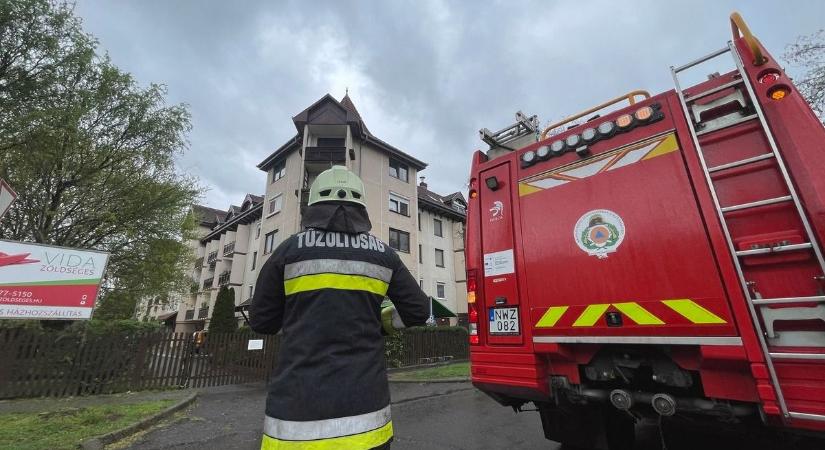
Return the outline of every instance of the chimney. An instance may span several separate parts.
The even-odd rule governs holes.
[[[420,176],[420,181],[421,179],[419,186],[425,189],[427,189],[427,183],[423,180],[425,180],[425,177],[424,176]]]

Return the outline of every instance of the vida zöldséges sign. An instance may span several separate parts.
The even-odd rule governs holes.
[[[108,254],[103,252],[84,250],[0,240],[0,319],[73,320],[90,319],[108,258]]]

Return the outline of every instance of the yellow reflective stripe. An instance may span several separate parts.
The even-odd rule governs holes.
[[[573,324],[574,327],[589,326],[593,326],[606,311],[610,304],[590,304],[586,308],[576,320]]]
[[[663,300],[663,303],[695,324],[723,324],[728,322],[701,306],[690,299],[673,299],[671,300]]]
[[[553,327],[563,315],[569,307],[567,306],[555,306],[549,308],[543,315],[535,325],[535,327],[539,328],[546,327]]]
[[[386,295],[389,283],[365,276],[324,273],[320,274],[307,275],[298,277],[284,281],[285,296],[301,292],[329,288],[327,289],[357,290],[371,292],[380,295]]]
[[[374,430],[358,434],[332,438],[307,441],[292,441],[276,439],[264,434],[261,446],[261,450],[336,450],[340,449],[357,450],[367,450],[384,444],[392,438],[393,434],[392,421],[385,425]]]
[[[622,303],[614,303],[613,305],[621,312],[639,325],[661,325],[665,323],[636,302],[626,302]]]

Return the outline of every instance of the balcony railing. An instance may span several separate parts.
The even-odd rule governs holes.
[[[218,282],[218,286],[223,286],[229,283],[231,272],[232,271],[225,271],[219,275]]]
[[[224,245],[223,250],[223,255],[225,256],[229,256],[233,254],[235,246],[235,242],[234,241]]]
[[[213,285],[214,279],[214,277],[210,277],[212,278],[205,279],[203,283],[203,288],[204,290],[211,289]]]
[[[194,309],[190,309],[185,312],[185,320],[193,320],[194,316]]]
[[[195,269],[201,269],[203,266],[204,259],[205,258],[201,257],[195,260]]]
[[[208,256],[207,261],[210,266],[213,266],[217,259],[217,251],[212,251]]]
[[[204,319],[208,317],[209,308],[207,307],[203,308],[200,308],[198,311],[198,319]]]
[[[312,163],[346,163],[346,147],[330,146],[317,146],[315,147],[306,147],[306,155],[305,162]]]

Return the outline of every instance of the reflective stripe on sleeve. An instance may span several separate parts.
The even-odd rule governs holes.
[[[315,259],[296,262],[286,265],[284,271],[284,278],[288,280],[294,278],[301,276],[324,273],[330,273],[356,275],[360,275],[380,280],[389,283],[392,277],[392,270],[386,267],[364,261],[345,260],[335,259]]]
[[[363,433],[352,435],[326,439],[303,441],[292,441],[273,438],[265,434],[262,441],[261,450],[369,450],[387,443],[393,436],[392,422],[388,422],[387,424],[377,429]]]
[[[292,441],[300,441],[324,439],[360,434],[378,429],[390,423],[391,417],[391,408],[389,404],[385,407],[376,411],[353,416],[310,421],[292,421],[279,419],[267,416],[264,425],[264,433],[273,438]]]
[[[325,273],[321,274],[307,275],[301,276],[284,281],[285,295],[290,295],[302,292],[323,289],[330,289],[353,290],[365,291],[385,296],[389,286],[387,282],[364,276],[356,275],[348,275]]]

